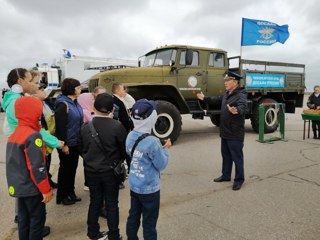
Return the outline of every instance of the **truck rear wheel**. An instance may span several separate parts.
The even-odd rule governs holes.
[[[215,126],[219,127],[220,125],[220,115],[215,114],[211,114],[210,117],[211,121]]]
[[[153,129],[153,134],[160,139],[165,139],[170,138],[173,143],[179,137],[181,130],[182,122],[180,113],[176,107],[172,104],[170,102],[164,101],[159,100],[158,102],[157,100],[157,112],[158,116],[157,121],[154,128]]]
[[[271,133],[276,131],[279,125],[278,111],[273,104],[269,106],[266,106],[264,117],[264,133]],[[255,132],[259,132],[259,105],[265,103],[278,103],[274,99],[268,98],[264,99],[254,104],[253,112],[251,118],[251,123],[252,127]]]

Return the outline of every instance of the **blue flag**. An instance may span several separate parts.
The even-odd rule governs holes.
[[[67,58],[71,58],[71,52],[70,51],[66,49],[62,49],[64,52],[64,57]]]
[[[258,45],[265,45],[269,46],[277,42],[283,43],[287,40],[289,36],[288,25],[280,26],[274,23],[262,20],[258,20],[242,18],[242,31],[241,46]]]

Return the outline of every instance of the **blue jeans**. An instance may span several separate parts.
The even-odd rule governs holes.
[[[43,239],[42,233],[46,218],[45,203],[42,203],[43,197],[40,193],[39,195],[27,197],[21,197],[17,198],[18,200],[18,220],[19,239],[24,240],[38,240]]]
[[[108,239],[113,239],[118,240],[120,235],[119,234],[119,209],[118,205],[119,189],[119,183],[114,175],[112,171],[102,176],[92,177],[86,176],[86,182],[89,188],[90,192],[90,202],[87,219],[87,235],[90,237],[94,237],[98,234],[100,230],[100,226],[98,222],[100,210],[103,205],[103,201],[105,201],[106,207],[105,205],[107,215],[108,235]]]
[[[140,225],[140,219],[142,214],[143,236],[144,240],[157,240],[157,235],[156,226],[159,214],[160,200],[160,190],[154,193],[148,194],[140,194],[130,191],[131,201],[131,207],[129,211],[129,214],[126,226],[126,233],[129,240],[138,240],[138,236],[137,236]]]

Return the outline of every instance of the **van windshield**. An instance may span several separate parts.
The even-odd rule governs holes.
[[[151,54],[145,56],[143,67],[157,66],[169,65],[170,61],[171,60],[175,61],[176,55],[176,49],[163,49],[161,50],[152,52]]]

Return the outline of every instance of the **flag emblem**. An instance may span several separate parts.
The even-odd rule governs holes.
[[[285,43],[289,36],[288,25],[284,25],[280,26],[274,23],[262,20],[258,20],[242,18],[242,29],[241,46],[258,45],[264,45],[268,46],[273,44],[277,42]]]

